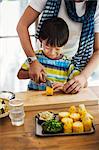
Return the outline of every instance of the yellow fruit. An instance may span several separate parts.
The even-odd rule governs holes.
[[[90,131],[92,127],[92,121],[88,116],[84,116],[86,117],[83,117],[82,122],[84,127],[84,131]]]
[[[71,127],[64,125],[64,133],[72,133],[72,125]]]
[[[60,120],[65,117],[69,117],[70,113],[68,112],[59,112],[58,116],[59,115]]]
[[[77,121],[73,123],[73,132],[78,133],[80,133],[84,131],[83,123],[79,121]]]
[[[81,115],[84,113],[88,112],[87,111],[84,104],[80,104],[78,109],[78,113]]]
[[[60,121],[62,121],[63,124],[64,122],[64,133],[72,133],[73,120],[70,118],[64,118]]]
[[[93,120],[93,116],[89,113],[87,112],[83,112],[81,116],[81,120],[86,117],[91,119],[92,120]]]
[[[73,122],[74,121],[70,118],[65,118],[67,117],[61,119],[62,124],[63,123],[67,126],[72,126]]]
[[[48,96],[52,96],[53,94],[53,88],[52,88],[48,86],[46,88],[46,95]]]
[[[76,113],[77,111],[77,110],[75,106],[71,106],[69,109],[69,112],[72,113]]]
[[[87,113],[87,114],[92,121],[94,119],[93,116],[89,113]]]
[[[70,113],[70,118],[72,118],[74,122],[77,121],[81,120],[80,119],[80,114],[78,113],[72,113],[71,115]]]

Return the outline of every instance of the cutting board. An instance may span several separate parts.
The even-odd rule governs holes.
[[[58,108],[62,108],[66,107],[65,108],[70,106],[73,105],[77,106],[77,105],[82,103],[89,106],[90,105],[97,105],[98,103],[98,98],[91,89],[87,88],[84,89],[83,89],[77,94],[65,94],[61,92],[55,92],[53,96],[46,96],[46,95],[45,91],[28,91],[24,92],[16,93],[16,99],[23,99],[24,101],[24,103],[25,111],[34,110],[51,109]]]

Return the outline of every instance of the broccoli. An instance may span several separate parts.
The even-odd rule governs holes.
[[[55,119],[51,119],[53,120],[49,120],[43,123],[42,126],[42,130],[43,128],[42,132],[45,133],[56,133],[63,132],[63,124],[57,120]]]

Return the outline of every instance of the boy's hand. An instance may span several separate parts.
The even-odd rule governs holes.
[[[84,75],[80,74],[81,75],[76,76],[65,84],[64,83],[63,91],[68,94],[70,93],[73,94],[77,93],[82,89],[80,88],[84,88],[86,83],[87,83],[87,81]]]
[[[53,82],[53,89],[56,90],[63,90],[63,88],[64,84],[59,82],[55,82],[54,84]]]
[[[45,74],[44,70],[44,66],[41,64],[36,60],[31,64],[30,65],[29,74],[29,78],[36,82],[45,82],[45,78],[44,74]]]

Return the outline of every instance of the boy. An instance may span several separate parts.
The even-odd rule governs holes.
[[[65,83],[76,75],[77,75],[81,72],[79,70],[75,70],[75,68],[73,64],[71,64],[71,61],[64,55],[63,55],[61,51],[63,46],[67,43],[69,35],[69,32],[68,27],[65,21],[61,18],[55,17],[56,18],[48,19],[42,24],[42,26],[41,30],[39,34],[39,39],[42,45],[42,47],[43,49],[36,52],[36,56],[38,60],[45,68],[45,72],[48,80],[52,82],[53,84],[53,89],[55,89],[59,90],[63,89],[64,83]],[[28,58],[22,66],[18,73],[18,78],[21,79],[29,79],[29,67],[31,64],[29,63],[31,63],[29,59]],[[33,90],[45,90],[46,88],[46,80],[45,78],[45,83],[37,83],[32,80],[31,79],[28,85],[28,89]]]

